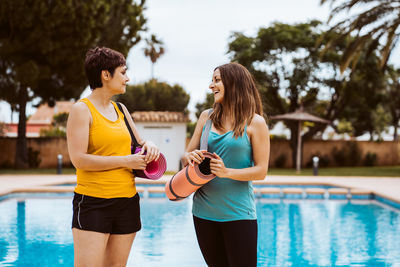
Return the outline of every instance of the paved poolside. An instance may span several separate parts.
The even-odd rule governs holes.
[[[267,176],[265,180],[261,181],[256,181],[253,183],[270,184],[294,184],[309,185],[313,184],[328,185],[335,187],[344,187],[354,189],[367,190],[378,196],[400,203],[400,177],[339,177],[317,176]],[[70,184],[76,182],[76,175],[0,175],[0,196],[11,193],[22,192],[31,192],[40,191],[45,192],[70,191],[72,186],[58,186],[64,184]],[[143,183],[150,184],[156,184],[163,183],[171,177],[166,175],[157,181],[153,181],[145,179],[137,178],[136,181],[138,186]]]

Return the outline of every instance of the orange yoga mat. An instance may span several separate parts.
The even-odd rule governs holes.
[[[169,199],[173,201],[180,200],[185,198],[194,192],[199,188],[217,176],[211,173],[210,166],[210,159],[215,158],[213,154],[206,151],[202,151],[205,158],[200,164],[194,164],[194,166],[188,165],[177,173],[166,183],[165,190],[166,194]]]

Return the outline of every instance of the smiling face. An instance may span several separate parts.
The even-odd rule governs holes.
[[[217,103],[222,103],[224,98],[225,90],[224,85],[222,82],[220,71],[219,69],[216,69],[213,74],[212,81],[209,86],[209,87],[212,91],[214,95],[214,102]]]
[[[104,79],[104,83],[108,88],[112,90],[114,94],[121,94],[125,93],[126,89],[127,81],[128,83],[129,79],[126,72],[128,67],[124,66],[120,66],[115,69],[114,74],[112,77],[108,71],[103,71],[103,75],[105,75]]]

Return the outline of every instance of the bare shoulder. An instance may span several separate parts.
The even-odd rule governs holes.
[[[200,115],[198,122],[199,123],[203,125],[204,125],[207,120],[208,120],[209,116],[210,109],[206,109],[208,110],[204,110]]]
[[[248,125],[247,132],[250,136],[257,132],[260,133],[268,133],[268,127],[264,118],[264,117],[258,114],[255,114],[252,119],[251,123]]]
[[[83,102],[81,102],[79,101],[74,104],[73,104],[71,108],[70,113],[87,114],[91,113],[87,105]]]
[[[255,114],[253,117],[251,122],[249,126],[252,127],[267,127],[266,121],[265,121],[264,117],[258,114]]]

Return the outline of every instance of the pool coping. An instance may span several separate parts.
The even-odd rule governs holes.
[[[384,199],[383,202],[395,203],[396,207],[400,205],[400,177],[347,177],[317,176],[267,176],[263,181],[253,181],[254,185],[314,185],[328,186],[340,188],[346,188],[357,194],[357,192],[371,192],[379,200]],[[10,194],[15,193],[42,192],[72,192],[74,187],[68,186],[62,186],[60,185],[76,183],[76,175],[0,175],[0,197]],[[135,178],[137,186],[144,185],[162,185],[172,177],[172,175],[166,175],[156,181],[139,178]]]

